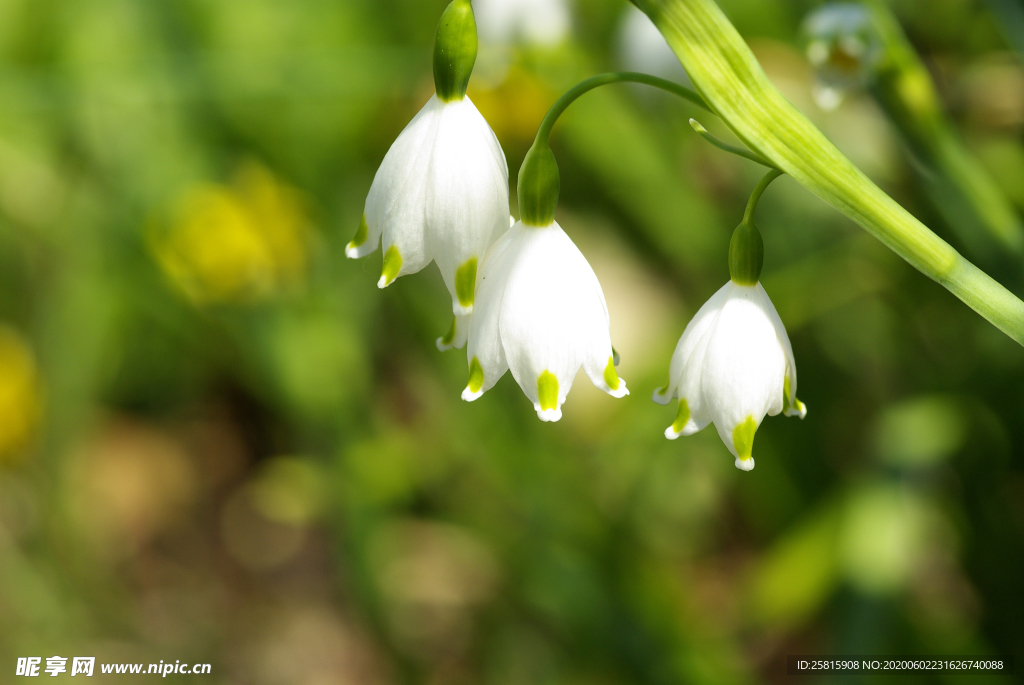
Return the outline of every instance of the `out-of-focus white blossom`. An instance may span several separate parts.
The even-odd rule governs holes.
[[[518,42],[542,45],[552,45],[561,42],[569,33],[571,26],[570,11],[566,0],[475,0],[474,5],[479,33],[483,44],[502,43],[506,44]]]

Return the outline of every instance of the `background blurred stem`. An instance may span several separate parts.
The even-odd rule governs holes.
[[[913,152],[925,164],[945,177],[975,214],[979,225],[1001,246],[1018,255],[1024,254],[1024,229],[1019,216],[991,176],[969,153],[944,113],[931,76],[888,7],[878,0],[866,0],[883,46],[883,60],[872,72],[871,92],[890,119],[896,126]],[[974,227],[954,217],[950,223],[969,247],[981,254],[991,251],[991,246],[974,235]]]
[[[1024,345],[1024,302],[975,267],[875,185],[772,85],[743,39],[713,0],[632,0],[654,22],[685,67],[698,92],[748,147],[761,154],[810,190],[865,228],[917,269],[937,281],[1020,344]]]

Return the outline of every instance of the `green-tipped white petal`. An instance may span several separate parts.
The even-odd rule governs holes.
[[[501,147],[494,133],[468,97],[447,105],[443,113],[430,164],[425,209],[427,241],[430,253],[438,264],[453,301],[453,310],[456,315],[469,315],[474,308],[479,265],[491,244],[507,230],[509,189],[507,164]]]
[[[363,221],[355,237],[346,248],[346,255],[352,259],[365,257],[377,249],[386,228],[393,225],[404,226],[406,230],[423,230],[423,213],[424,193],[431,148],[436,137],[443,105],[435,96],[430,99],[400,134],[386,155],[376,174],[366,200]]]
[[[470,322],[471,316],[456,316],[453,320],[451,326],[445,335],[436,339],[436,345],[439,351],[444,352],[453,349],[462,349],[467,343]]]
[[[467,348],[467,360],[470,366],[470,380],[461,397],[467,401],[475,400],[492,387],[508,369],[507,363],[499,335],[499,325],[500,309],[509,272],[514,260],[514,253],[519,247],[513,239],[516,234],[510,228],[489,250],[479,270],[478,283],[474,313],[469,322],[469,334]]]

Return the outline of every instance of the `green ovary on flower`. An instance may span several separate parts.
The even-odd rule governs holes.
[[[547,142],[537,139],[528,152],[521,167],[518,182],[518,198],[522,223],[527,226],[538,227],[545,227],[553,224],[560,191],[560,175],[556,159]]]
[[[473,306],[474,302],[475,289],[478,263],[478,259],[473,257],[458,268],[455,278],[455,287],[458,300],[461,305],[468,308]]]
[[[464,98],[477,56],[478,44],[476,21],[470,0],[453,0],[441,16],[436,36],[433,67],[436,92],[439,99],[444,102],[458,101]]]
[[[745,461],[752,458],[752,452],[755,434],[757,429],[757,424],[751,415],[746,420],[739,424],[733,431],[733,440],[736,453],[741,461]]]
[[[742,286],[752,286],[757,284],[762,270],[764,258],[764,247],[763,240],[757,227],[752,223],[741,223],[735,230],[730,243],[729,254],[729,268],[732,281]]]
[[[472,360],[470,365],[469,378],[467,386],[471,392],[476,393],[480,391],[484,383],[484,371],[478,359],[475,356]]]
[[[538,401],[542,410],[554,410],[558,408],[559,388],[558,378],[548,371],[544,371],[538,379]]]

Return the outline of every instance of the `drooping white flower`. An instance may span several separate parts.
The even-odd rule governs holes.
[[[875,69],[884,56],[884,46],[877,30],[871,10],[861,3],[838,2],[827,4],[817,9],[806,17],[802,29],[806,39],[806,54],[817,75],[813,93],[817,104],[828,112],[837,108],[848,92],[864,88],[870,83]]]
[[[517,41],[543,45],[551,45],[560,42],[567,34],[570,28],[570,15],[566,0],[476,0],[475,9],[480,33],[485,43],[509,43]]]
[[[669,385],[653,393],[655,401],[666,405],[673,397],[679,400],[678,417],[664,433],[670,439],[692,435],[714,422],[721,439],[736,458],[736,467],[748,471],[754,468],[752,452],[755,433],[766,415],[806,416],[806,406],[796,398],[797,376],[792,347],[782,321],[760,283],[741,285],[731,280],[716,293],[697,313],[684,331],[672,357]]]
[[[478,398],[510,370],[544,422],[561,419],[561,407],[581,366],[596,387],[617,398],[628,394],[625,382],[616,374],[606,302],[599,283],[589,263],[556,222],[538,228],[518,222],[491,247],[482,266],[477,305],[470,322],[467,354],[471,378],[461,397],[469,402]]]
[[[453,312],[465,316],[473,311],[478,266],[489,246],[508,226],[508,171],[504,154],[493,131],[468,97],[445,102],[435,94],[403,131],[384,158],[368,194],[362,225],[345,252],[351,258],[360,258],[374,251],[380,241],[386,257],[378,286],[384,288],[400,276],[417,272],[435,260],[453,299]]]

